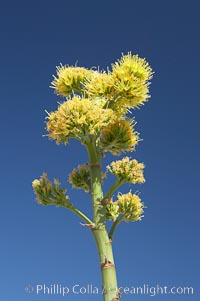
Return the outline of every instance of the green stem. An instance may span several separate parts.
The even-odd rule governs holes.
[[[108,235],[107,231],[105,229],[101,230],[97,229],[93,229],[92,231],[95,239],[98,251],[102,276],[103,292],[103,300],[106,301],[111,301],[118,298],[118,291],[117,278],[113,255],[112,247],[112,243],[109,238]]]
[[[103,301],[111,301],[118,298],[117,283],[117,279],[114,261],[112,248],[112,244],[108,236],[106,228],[106,206],[102,204],[103,194],[102,190],[101,173],[101,157],[98,151],[98,148],[95,141],[89,141],[87,144],[87,149],[90,161],[91,190],[93,206],[94,218],[94,226],[91,228],[96,244],[98,250],[101,269],[103,289]]]
[[[121,216],[121,217],[116,220],[115,221],[112,226],[110,230],[109,235],[110,240],[113,240],[113,236],[116,229],[119,224],[123,219],[124,215]]]
[[[94,220],[95,225],[100,227],[105,226],[106,222],[106,208],[101,203],[101,201],[103,197],[102,187],[101,174],[101,158],[99,152],[98,154],[98,149],[95,144],[95,141],[89,141],[91,142],[87,143],[87,148],[90,161],[90,165],[91,185],[91,191],[93,204]]]
[[[119,179],[118,179],[108,191],[104,196],[104,200],[105,199],[111,198],[110,197],[114,192],[114,191],[120,187],[122,183]]]
[[[85,214],[76,208],[71,204],[67,207],[67,208],[74,213],[84,220],[87,224],[91,224],[92,225],[93,223]]]

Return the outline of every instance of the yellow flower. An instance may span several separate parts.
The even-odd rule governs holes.
[[[141,80],[145,82],[151,79],[153,74],[152,69],[146,61],[145,59],[141,58],[137,55],[132,55],[130,51],[127,55],[122,55],[122,56],[116,63],[112,64],[113,75],[117,78],[122,79],[124,76],[124,81],[129,81],[130,77],[134,80],[135,79]]]
[[[141,214],[143,213],[143,208],[144,206],[139,197],[139,196],[130,192],[126,194],[118,194],[118,198],[116,202],[118,204],[119,208],[119,213],[123,215],[125,221],[137,221],[141,219],[142,218]]]
[[[117,176],[120,181],[123,182],[134,183],[132,184],[140,183],[144,183],[145,181],[143,174],[144,164],[142,163],[138,163],[138,161],[134,159],[135,160],[130,160],[130,158],[128,157],[126,157],[121,160],[115,161],[117,162],[112,162],[111,164],[107,166],[107,170],[111,173]]]
[[[54,79],[51,84],[51,87],[54,88],[56,93],[62,96],[67,97],[73,93],[74,92],[83,93],[83,84],[86,79],[90,78],[91,74],[92,75],[93,71],[82,67],[64,66],[63,67],[62,65],[57,67],[57,77],[55,76],[54,75]]]
[[[116,63],[112,64],[112,71],[108,70],[107,72],[94,71],[92,75],[84,82],[85,91],[85,95],[89,97],[103,97],[106,99],[106,103],[105,107],[113,109],[119,117],[126,114],[129,108],[137,107],[143,104],[148,100],[149,96],[149,82],[152,78],[153,73],[151,68],[145,59],[140,58],[138,55],[132,55],[130,51],[127,55],[123,55]]]
[[[138,195],[137,195],[130,192],[126,194],[121,194],[119,193],[117,197],[117,201],[110,200],[106,206],[106,217],[108,220],[112,220],[114,221],[119,217],[120,220],[129,221],[136,221],[141,220],[142,216],[143,210],[144,205]]]
[[[102,72],[95,71],[91,77],[85,84],[85,91],[89,96],[96,97],[100,97],[98,96],[104,97],[108,99],[112,98],[115,92],[114,87],[114,83],[115,85],[114,79],[110,73]]]
[[[134,132],[133,125],[132,125],[130,120],[119,120],[119,119],[114,123],[112,123],[103,129],[103,130],[100,137],[100,146],[103,152],[110,152],[114,155],[118,155],[122,153],[122,152],[126,152],[133,151],[138,142],[138,133]]]
[[[62,142],[66,144],[69,138],[75,138],[79,140],[83,143],[85,143],[91,134],[96,136],[100,135],[100,132],[111,123],[113,123],[116,119],[115,113],[110,109],[102,109],[100,101],[95,99],[81,98],[76,95],[71,99],[66,101],[59,106],[57,111],[50,113],[48,117],[47,128],[49,133],[48,135],[51,139],[55,139],[58,144]]]
[[[114,79],[115,83],[115,96],[116,102],[112,104],[112,108],[116,108],[116,110],[121,107],[128,108],[132,108],[137,107],[143,104],[148,100],[149,96],[149,82],[152,78],[153,73],[151,68],[145,59],[139,58],[139,55],[133,55],[129,52],[127,55],[123,55],[122,58],[112,65],[112,75]]]
[[[36,188],[40,185],[40,181],[37,179],[35,179],[32,183],[32,187],[35,189]]]

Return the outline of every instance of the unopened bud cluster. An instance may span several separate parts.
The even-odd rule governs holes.
[[[90,192],[91,190],[91,178],[89,164],[82,164],[84,165],[79,165],[78,167],[73,169],[68,179],[69,183],[71,183],[74,188],[82,189],[86,192]],[[106,174],[102,172],[101,177],[102,179],[105,178]]]
[[[68,180],[70,184],[71,183],[73,187],[80,189],[82,189],[86,192],[89,192],[91,188],[91,181],[90,172],[88,168],[88,165],[84,164],[85,165],[79,165],[78,168],[74,168],[70,175]]]
[[[43,173],[43,174],[38,181],[38,179],[36,179],[32,182],[32,186],[34,190],[35,196],[36,194],[36,199],[39,204],[46,205],[53,205],[65,207],[70,207],[69,198],[66,194],[66,190],[61,188],[60,187],[60,183],[55,178],[53,184],[50,182],[45,173]]]

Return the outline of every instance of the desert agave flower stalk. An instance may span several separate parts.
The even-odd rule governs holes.
[[[66,189],[61,188],[58,180],[50,181],[45,174],[32,182],[37,202],[43,205],[54,205],[64,207],[78,216],[84,221],[83,225],[90,229],[94,237],[98,251],[102,276],[103,294],[104,301],[116,301],[120,299],[120,293],[118,289],[117,279],[112,247],[113,236],[118,225],[123,221],[132,222],[141,220],[144,206],[138,194],[130,191],[125,194],[117,193],[122,185],[126,183],[135,184],[142,184],[145,180],[143,174],[144,164],[128,157],[112,162],[107,166],[106,176],[110,173],[116,177],[116,181],[104,195],[102,188],[102,179],[106,177],[102,169],[102,160],[108,151],[115,156],[129,152],[133,152],[139,141],[139,135],[135,130],[135,121],[127,116],[131,109],[141,106],[149,99],[149,85],[153,72],[146,60],[132,54],[128,53],[115,62],[107,72],[103,71],[74,66],[57,66],[57,73],[52,82],[55,93],[65,98],[59,105],[56,111],[48,113],[46,125],[48,136],[58,144],[68,144],[69,139],[73,138],[78,140],[87,150],[89,161],[73,169],[68,179],[72,186],[89,194],[93,208],[93,216],[89,217],[73,205],[66,193]],[[108,220],[113,223],[108,230]]]

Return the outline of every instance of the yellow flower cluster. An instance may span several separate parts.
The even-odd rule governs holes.
[[[118,194],[117,201],[113,202],[113,200],[110,201],[106,206],[107,213],[106,215],[107,219],[109,219],[115,221],[118,217],[122,220],[129,221],[136,221],[141,220],[142,216],[141,215],[143,212],[143,208],[144,206],[140,199],[138,195],[137,195],[130,192],[126,194]]]
[[[93,73],[91,77],[85,84],[85,92],[90,96],[102,96],[106,97],[108,101],[107,106],[114,109],[117,113],[124,114],[127,110],[127,108],[133,108],[138,106],[142,104],[149,99],[149,82],[152,78],[153,73],[151,68],[145,59],[139,58],[139,56],[128,53],[127,55],[123,55],[122,58],[112,65],[112,71],[108,71],[108,73],[102,72],[104,73],[99,72]]]
[[[119,119],[114,123],[112,123],[105,128],[103,130],[100,137],[100,146],[102,150],[102,152],[110,152],[114,155],[118,155],[122,153],[122,152],[126,152],[133,151],[138,142],[138,133],[134,132],[133,127],[131,123],[131,121],[125,120],[119,120]]]
[[[95,71],[89,80],[85,82],[85,93],[90,96],[93,97],[100,97],[98,96],[104,97],[107,99],[112,99],[113,95],[114,95],[115,91],[114,87],[115,83],[114,79],[111,73],[110,73]]]
[[[84,92],[84,86],[83,86],[86,79],[88,80],[94,71],[83,68],[84,67],[62,66],[62,65],[57,67],[57,76],[58,77],[54,76],[54,79],[51,84],[51,87],[54,88],[56,93],[62,96],[67,97],[71,95],[71,94],[75,92],[82,93]]]
[[[115,155],[119,155],[123,152],[133,151],[138,142],[138,133],[134,132],[133,126],[133,122],[125,116],[129,109],[136,107],[142,104],[148,99],[149,83],[153,73],[151,68],[146,61],[137,55],[133,55],[129,52],[112,65],[112,69],[107,71],[91,70],[82,67],[62,66],[57,67],[57,74],[52,82],[52,86],[57,94],[67,97],[66,101],[60,105],[56,111],[49,114],[46,126],[48,133],[48,137],[56,141],[57,144],[63,143],[67,145],[69,138],[77,138],[81,143],[86,144],[91,137],[94,136],[102,154],[106,152],[110,152]]]
[[[102,109],[100,100],[93,101],[93,99],[81,98],[76,95],[73,98],[63,103],[59,106],[57,111],[50,113],[48,117],[47,128],[49,133],[48,135],[51,139],[55,139],[58,144],[62,142],[67,144],[69,138],[74,138],[78,139],[83,143],[85,143],[90,135],[98,135],[103,129],[116,120],[116,117],[112,109]]]
[[[119,60],[112,65],[112,71],[108,70],[108,72],[96,70],[91,70],[81,67],[62,66],[57,67],[57,75],[52,82],[52,86],[57,94],[67,97],[76,92],[83,95],[84,97],[89,98],[103,97],[106,101],[105,108],[111,108],[119,115],[125,114],[129,108],[133,108],[139,106],[148,100],[149,96],[149,82],[152,78],[153,73],[151,68],[145,59],[140,58],[138,55],[132,55],[130,51],[127,55],[123,55]]]
[[[153,74],[152,69],[146,61],[146,60],[141,58],[137,55],[132,55],[130,51],[127,55],[123,55],[116,63],[112,64],[112,68],[114,76],[121,79],[124,75],[124,80],[126,80],[130,79],[129,76],[134,80],[138,79],[139,80],[147,81],[151,79]]]
[[[66,196],[66,190],[61,188],[60,189],[60,184],[58,180],[54,179],[54,184],[51,183],[47,177],[47,174],[44,173],[40,178],[40,180],[36,179],[32,182],[32,186],[35,194],[36,195],[36,199],[39,204],[46,205],[53,205],[65,207],[69,207],[70,205],[68,196]]]
[[[118,202],[115,202],[111,199],[109,203],[106,206],[106,219],[109,220],[115,221],[118,217],[120,215],[119,211],[119,207],[117,203]]]
[[[118,194],[118,198],[117,203],[119,207],[119,213],[123,215],[125,221],[136,221],[141,220],[141,215],[143,212],[143,208],[144,206],[139,197],[139,196],[130,192],[126,194]]]
[[[151,68],[148,64],[145,59],[139,58],[138,55],[133,55],[129,53],[123,56],[119,61],[112,65],[112,75],[115,80],[115,96],[117,100],[116,104],[113,105],[117,108],[121,106],[127,108],[133,108],[139,106],[149,99],[149,80],[152,79],[152,75],[153,73]]]
[[[142,163],[138,163],[138,161],[134,159],[135,160],[130,160],[130,158],[128,157],[126,157],[121,160],[115,161],[117,162],[112,162],[111,164],[107,166],[107,170],[111,173],[115,175],[116,175],[120,182],[124,183],[126,182],[135,184],[138,183],[144,183],[145,181],[143,174],[144,164]]]

